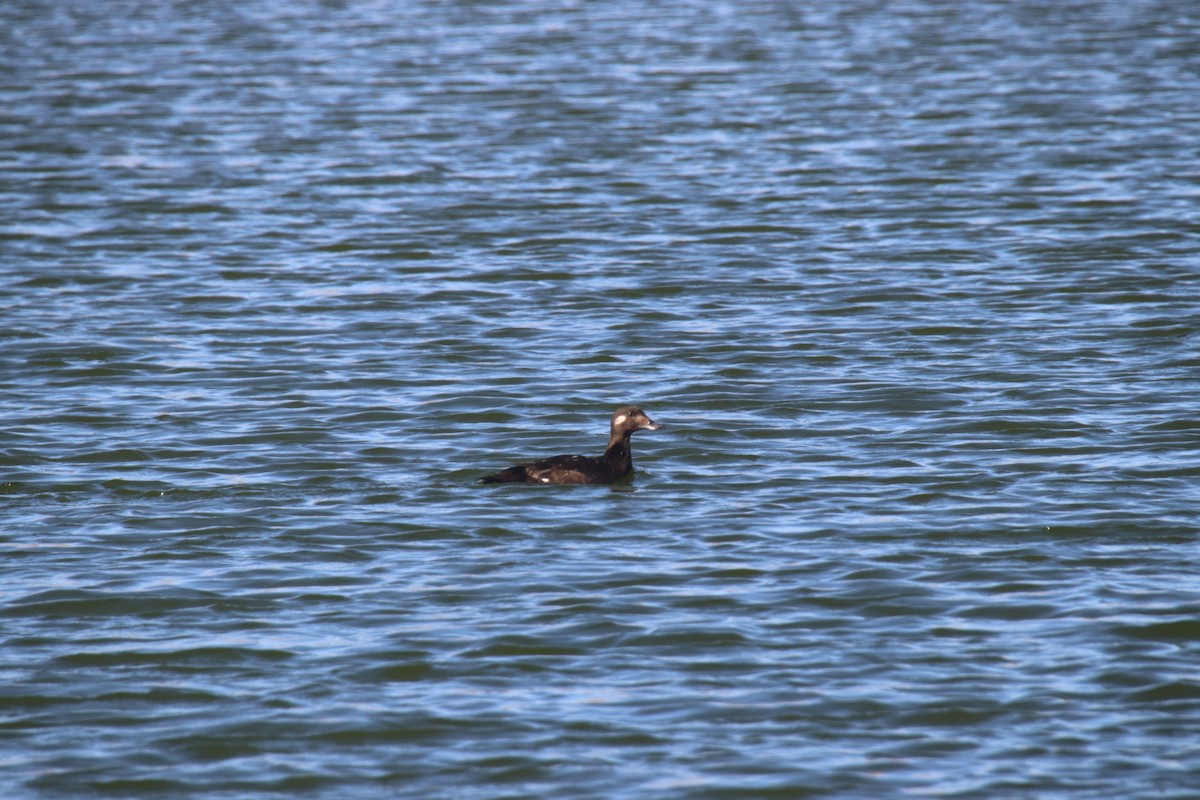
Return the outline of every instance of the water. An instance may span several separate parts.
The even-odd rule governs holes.
[[[1191,4],[1162,2],[529,3],[151,3],[64,0],[0,6],[0,544],[0,777],[6,798],[110,797],[567,798],[1193,798],[1200,792],[1200,412],[1200,102],[1200,14]],[[473,481],[520,458],[601,449],[611,409],[630,401],[669,427],[634,439],[638,476],[629,487],[487,487]]]

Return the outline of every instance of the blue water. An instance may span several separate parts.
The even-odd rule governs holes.
[[[1196,798],[1200,790],[1200,7],[1171,2],[841,2],[155,3],[63,0],[0,5],[0,787],[5,798],[702,798]],[[477,478],[523,459],[603,449],[613,408],[636,402],[666,428],[634,437],[635,481],[620,487],[477,486]]]

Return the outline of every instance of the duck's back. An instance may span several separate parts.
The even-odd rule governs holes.
[[[514,466],[480,480],[484,483],[498,483],[515,482],[561,484],[602,484],[611,483],[625,477],[605,459],[576,455],[562,455]]]

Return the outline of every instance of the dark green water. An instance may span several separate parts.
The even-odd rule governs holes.
[[[0,787],[5,798],[698,798],[1197,798],[1200,775],[1200,6],[1177,2],[844,2],[150,3],[69,0],[0,4]],[[489,487],[473,481],[520,458],[601,449],[611,409],[631,401],[669,427],[635,438],[636,480],[628,487]]]

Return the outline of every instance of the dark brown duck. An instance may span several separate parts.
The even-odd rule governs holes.
[[[612,416],[610,437],[604,454],[598,457],[575,455],[559,455],[540,460],[515,465],[495,474],[481,478],[480,483],[506,483],[510,482],[556,484],[608,484],[624,479],[632,473],[633,469],[630,441],[632,433],[641,430],[658,430],[664,426],[654,422],[638,407],[624,406],[616,410]]]

